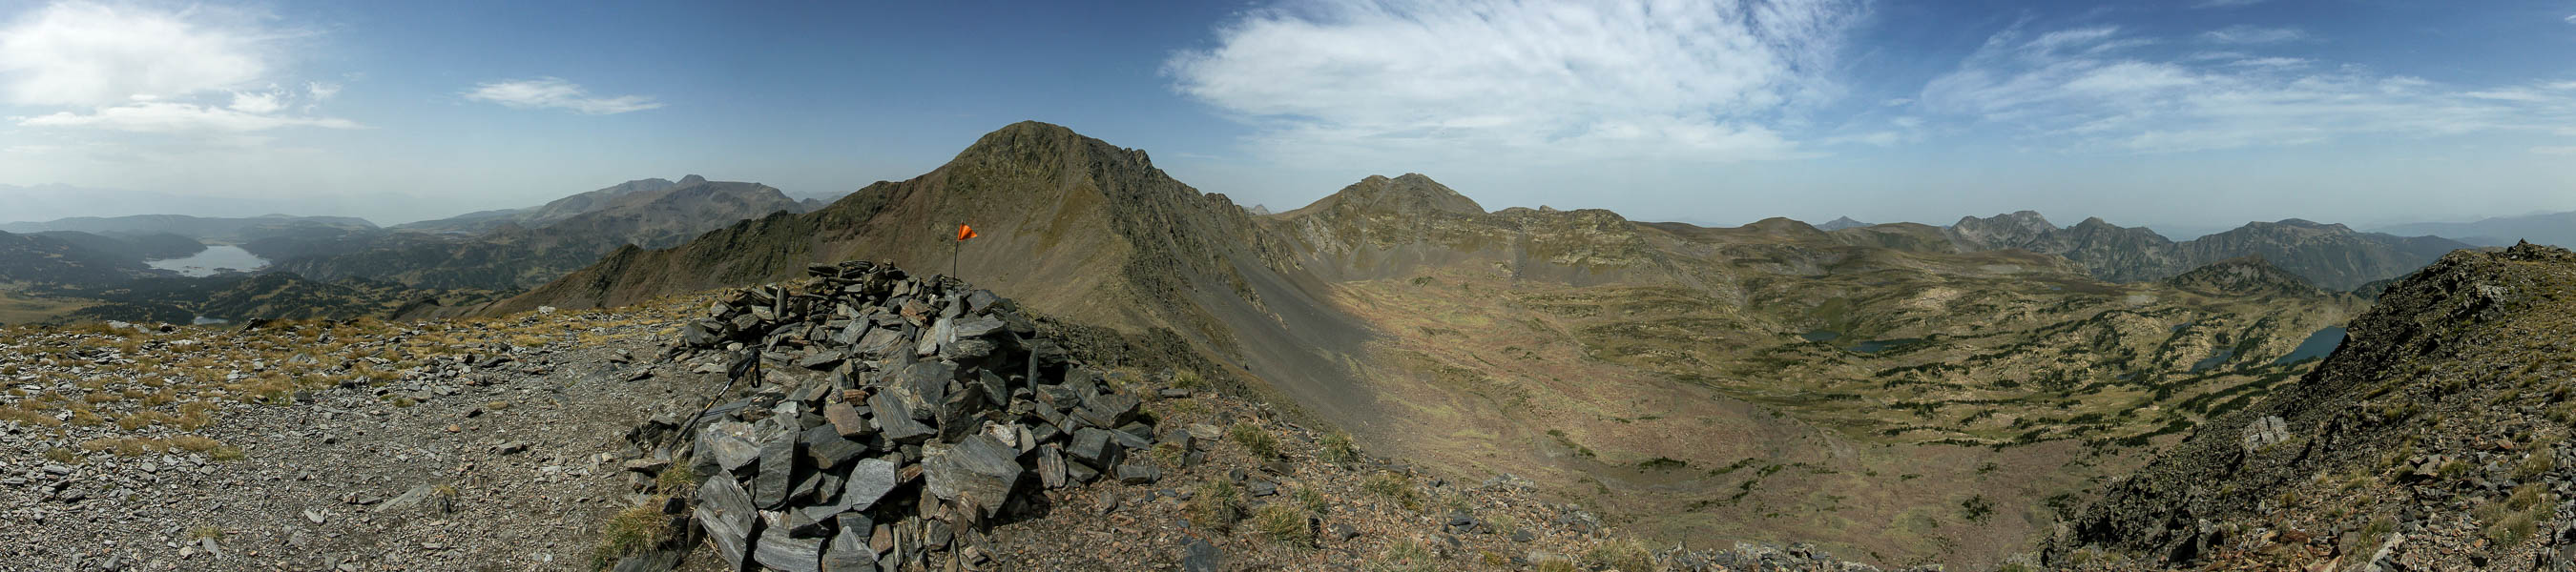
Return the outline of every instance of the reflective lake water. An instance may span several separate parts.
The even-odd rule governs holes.
[[[209,276],[226,271],[249,271],[258,269],[267,265],[267,261],[237,246],[225,245],[209,245],[207,249],[190,257],[146,262],[152,268],[174,271],[186,276],[196,277]]]

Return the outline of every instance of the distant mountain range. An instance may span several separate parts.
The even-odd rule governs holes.
[[[253,217],[203,217],[184,215],[139,215],[108,217],[78,217],[39,222],[0,222],[0,231],[22,233],[65,231],[101,234],[172,234],[200,241],[241,241],[264,235],[311,227],[356,230],[373,230],[379,227],[364,219],[348,217],[299,216],[273,214]]]
[[[1961,248],[1970,250],[2019,249],[2062,256],[2086,266],[2097,278],[2126,282],[2161,279],[2204,265],[2245,256],[2259,256],[2318,285],[2337,290],[2351,290],[2369,282],[2402,276],[2453,250],[2476,247],[2470,244],[2432,236],[2407,237],[2358,232],[2340,224],[2323,224],[2298,219],[2250,223],[2237,229],[2175,243],[2144,227],[2122,227],[2091,217],[2070,228],[2058,228],[2033,211],[2020,212],[1984,218],[1965,217],[1942,233]]]
[[[390,281],[426,288],[520,289],[548,282],[626,244],[662,248],[739,221],[782,212],[804,212],[809,205],[788,198],[774,188],[754,183],[709,181],[693,174],[676,182],[659,179],[636,180],[523,209],[477,213],[449,219],[409,224],[386,231],[358,231],[271,237],[246,244],[244,248],[275,262],[271,268],[325,281],[351,277]]]
[[[2425,223],[2407,224],[2384,227],[2381,231],[2402,234],[2426,234],[2457,238],[2465,242],[2488,246],[2509,246],[2521,241],[2565,247],[2576,247],[2576,212],[2555,213],[2489,218],[2474,222],[2456,223]]]

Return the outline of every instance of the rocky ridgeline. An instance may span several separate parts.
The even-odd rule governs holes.
[[[756,564],[780,571],[918,569],[932,553],[947,553],[970,568],[985,561],[977,536],[992,524],[1026,514],[1045,498],[1035,492],[1109,479],[1132,484],[1152,483],[1162,476],[1155,464],[1127,462],[1129,452],[1169,443],[1190,452],[1197,437],[1184,430],[1158,435],[1154,421],[1140,414],[1141,398],[1103,386],[1097,373],[1069,362],[1062,347],[1036,336],[1034,324],[993,293],[861,261],[810,267],[816,280],[797,287],[775,285],[741,291],[680,329],[683,349],[735,352],[732,373],[758,383],[751,397],[711,407],[693,419],[662,419],[639,430],[637,438],[655,440],[678,430],[685,464],[705,481],[690,496],[688,514],[728,568]]]

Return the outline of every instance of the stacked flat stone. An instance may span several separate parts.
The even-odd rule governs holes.
[[[808,267],[815,280],[800,286],[771,285],[738,292],[681,328],[684,349],[758,353],[760,364],[752,397],[712,407],[694,421],[683,462],[704,477],[689,514],[729,568],[834,572],[919,569],[928,553],[946,551],[969,566],[983,559],[977,541],[990,524],[1029,514],[1046,502],[1042,491],[1110,478],[1145,484],[1159,479],[1159,468],[1127,452],[1154,446],[1156,430],[1137,397],[1103,385],[1099,373],[1069,361],[1061,347],[1041,337],[1010,301],[953,280],[912,276],[888,266],[857,261]]]

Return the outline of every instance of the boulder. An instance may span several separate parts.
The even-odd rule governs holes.
[[[1141,404],[1139,399],[1123,393],[1112,393],[1095,396],[1086,400],[1078,414],[1089,424],[1099,427],[1119,427],[1135,419]]]
[[[820,567],[823,572],[877,572],[877,559],[880,555],[869,547],[866,538],[868,531],[844,526],[826,545],[821,557]]]
[[[771,528],[761,533],[753,555],[755,561],[769,569],[790,572],[819,572],[820,558],[822,551],[823,539],[793,537],[781,528]]]
[[[858,412],[857,408],[847,403],[835,402],[824,406],[823,412],[827,421],[843,438],[858,438],[875,433],[876,429]]]
[[[988,519],[1005,505],[1020,482],[1025,470],[1016,459],[1017,451],[986,435],[978,434],[966,438],[951,446],[933,446],[925,449],[923,464],[928,490],[936,497],[944,500],[961,502],[979,511],[981,517]]]
[[[736,482],[726,478],[709,478],[700,487],[697,494],[699,505],[693,512],[696,521],[712,543],[716,545],[720,564],[730,570],[742,570],[748,562],[749,537],[757,518],[757,513],[748,494]]]
[[[845,510],[865,510],[870,508],[900,483],[895,464],[885,459],[861,459],[852,464],[842,491],[834,504]]]
[[[1126,463],[1117,466],[1116,473],[1120,482],[1133,485],[1151,484],[1159,480],[1160,476],[1159,469],[1151,465],[1136,463]]]
[[[1086,428],[1077,431],[1065,451],[1071,458],[1096,470],[1106,470],[1116,466],[1124,457],[1124,446],[1117,442],[1108,430],[1093,428]]]
[[[868,402],[875,415],[873,422],[885,439],[896,442],[917,443],[934,434],[934,429],[915,420],[907,403],[886,393],[880,393],[868,398]]]
[[[785,436],[776,436],[762,444],[760,461],[751,488],[755,505],[765,509],[775,509],[783,505],[788,497],[796,475],[796,440]]]

